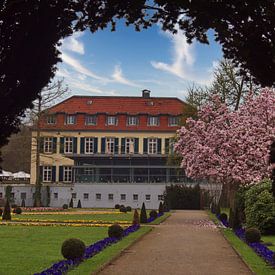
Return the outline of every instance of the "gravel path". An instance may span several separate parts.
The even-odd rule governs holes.
[[[155,229],[127,250],[116,260],[109,265],[102,271],[98,274],[105,275],[151,275],[182,274],[186,275],[190,274],[201,275],[199,274],[212,275],[233,275],[252,274],[227,242],[213,223],[209,219],[207,215],[204,211],[177,211],[162,224],[154,228]]]

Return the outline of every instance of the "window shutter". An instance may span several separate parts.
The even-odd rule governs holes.
[[[59,166],[59,182],[63,182],[63,166]]]
[[[39,178],[40,182],[43,182],[43,166],[40,166],[39,169]]]
[[[104,154],[105,154],[105,149],[106,151],[105,147],[106,149],[106,138],[101,138],[101,153]]]
[[[51,152],[56,153],[57,151],[57,138],[55,137],[51,138],[53,139],[53,151]]]
[[[42,137],[39,138],[40,142],[39,147],[39,151],[40,153],[44,153],[44,138]]]
[[[97,153],[98,151],[98,138],[94,138],[94,153]]]
[[[115,138],[115,151],[114,149],[116,155],[117,154],[118,154],[119,140],[118,138]]]
[[[56,182],[56,166],[52,166],[52,182]]]
[[[73,153],[75,153],[76,155],[77,151],[77,137],[74,137],[73,140]]]
[[[168,138],[166,138],[165,141],[165,154],[169,154],[170,143],[170,139]]]
[[[160,154],[161,154],[161,139],[158,139],[157,142],[157,153]]]
[[[63,155],[64,151],[64,137],[60,137],[60,153],[62,153]]]
[[[80,139],[80,154],[84,154],[85,152],[85,139],[86,138],[82,137]]]
[[[148,153],[148,140],[149,139],[145,138],[143,140],[143,153],[146,154]]]
[[[125,154],[125,138],[122,138],[121,141],[121,154]]]
[[[139,138],[135,138],[134,141],[134,153],[137,154],[139,153]]]

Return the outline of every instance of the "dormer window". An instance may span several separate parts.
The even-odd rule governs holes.
[[[127,117],[127,125],[130,126],[134,126],[138,125],[138,118],[135,116],[131,116]]]
[[[148,117],[148,125],[151,126],[158,126],[159,124],[159,117],[155,116],[152,116]]]
[[[70,125],[75,124],[76,124],[76,116],[74,115],[67,115],[66,118],[66,124]]]
[[[48,115],[46,118],[47,124],[56,124],[56,116],[54,115]]]
[[[113,125],[117,125],[117,117],[115,116],[108,116],[107,119],[107,125],[112,126]]]
[[[172,116],[170,117],[169,118],[169,126],[178,126],[179,124],[179,117],[177,116]]]
[[[88,125],[96,125],[97,123],[97,119],[96,115],[87,115],[85,119],[85,124]]]

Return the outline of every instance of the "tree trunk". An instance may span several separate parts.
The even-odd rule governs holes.
[[[239,185],[235,183],[231,183],[229,186],[229,201],[230,211],[229,224],[233,229],[237,229],[240,225],[239,217],[237,211],[236,198],[236,194],[238,190],[239,186]]]

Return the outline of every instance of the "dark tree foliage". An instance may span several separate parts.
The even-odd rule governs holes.
[[[88,29],[92,32],[109,27],[114,30],[119,19],[123,19],[126,25],[134,25],[137,31],[151,26],[157,22],[161,23],[162,29],[172,32],[183,31],[190,43],[195,39],[202,43],[208,43],[208,30],[212,29],[215,33],[215,38],[222,46],[225,58],[233,60],[235,64],[241,66],[244,73],[248,71],[263,85],[272,85],[275,81],[275,52],[274,48],[275,34],[274,28],[275,22],[275,6],[274,1],[270,0],[253,1],[249,0],[240,1],[230,0],[209,1],[205,0],[165,0],[77,0],[69,0],[65,1],[51,0],[46,1],[38,0],[1,0],[0,5],[0,126],[0,146],[7,142],[7,137],[18,130],[19,120],[25,109],[31,107],[31,102],[36,99],[42,88],[46,86],[55,73],[56,65],[60,60],[59,55],[60,53],[56,47],[61,39],[72,34],[73,30],[84,30]]]
[[[7,197],[6,201],[2,217],[2,220],[11,220],[11,209],[9,200]]]
[[[201,208],[200,203],[200,188],[198,184],[194,187],[183,185],[172,185],[170,186],[166,186],[166,189],[164,193],[164,199],[166,204],[170,206],[171,209],[199,209]]]
[[[82,201],[78,200],[77,208],[82,208],[81,202]]]
[[[73,208],[73,198],[71,198],[69,205],[70,208]]]
[[[144,202],[142,205],[140,216],[140,223],[147,223],[147,214]]]

